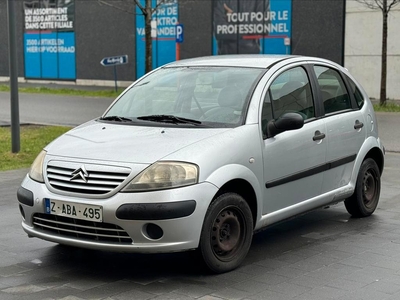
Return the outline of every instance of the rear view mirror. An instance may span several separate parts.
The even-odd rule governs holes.
[[[304,123],[304,120],[302,116],[298,113],[286,113],[276,120],[273,120],[269,121],[267,127],[268,137],[272,137],[276,135],[285,131],[298,129],[303,127]]]

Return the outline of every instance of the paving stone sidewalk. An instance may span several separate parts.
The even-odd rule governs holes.
[[[102,252],[65,247],[36,239],[29,239],[20,227],[20,217],[15,197],[15,192],[27,170],[0,172],[0,223],[0,300],[17,299],[57,299],[70,300],[93,299],[121,300],[128,299],[197,299],[206,300],[229,299],[279,299],[318,300],[331,299],[400,300],[400,177],[400,154],[391,153],[386,156],[386,165],[382,180],[381,201],[375,215],[362,219],[350,218],[342,204],[326,209],[321,209],[270,228],[255,235],[248,257],[240,268],[229,273],[218,275],[209,274],[202,266],[194,252],[170,254],[144,255]]]

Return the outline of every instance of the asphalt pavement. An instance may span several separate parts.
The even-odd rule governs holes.
[[[55,125],[76,126],[97,117],[101,116],[114,99],[112,98],[86,97],[53,95],[43,94],[35,94],[19,93],[20,124],[44,124]],[[0,125],[5,125],[10,123],[11,116],[10,99],[10,93],[6,92],[0,92]]]
[[[19,93],[20,122],[23,124],[42,124],[57,125],[76,126],[95,118],[101,116],[114,99],[112,98],[87,97],[67,96],[39,94],[33,94]],[[400,113],[377,113],[379,133],[387,151],[400,152]],[[7,92],[0,92],[0,126],[10,124],[10,94]],[[93,88],[99,89],[99,87],[90,87]]]
[[[0,300],[62,299],[67,300],[99,299],[112,300],[137,299],[191,299],[210,300],[233,299],[272,299],[323,300],[327,299],[352,300],[400,300],[400,187],[400,153],[391,152],[386,154],[380,202],[374,215],[361,219],[351,218],[342,204],[315,211],[279,224],[254,235],[250,252],[241,267],[229,273],[214,275],[207,272],[200,262],[196,252],[145,255],[96,251],[62,246],[34,238],[28,238],[21,228],[21,219],[16,198],[16,191],[28,169],[0,172]],[[45,119],[47,124],[60,124],[74,126],[100,115],[113,99],[33,95],[21,95],[21,121],[26,123],[41,122],[38,117],[30,117],[34,109]],[[399,140],[400,114],[385,114],[377,114],[380,133],[387,149],[400,152]],[[7,122],[8,106],[5,110],[4,93],[0,93],[0,121]]]
[[[377,112],[376,114],[378,122],[378,133],[384,144],[386,151],[393,152],[400,152],[400,113],[395,113]]]

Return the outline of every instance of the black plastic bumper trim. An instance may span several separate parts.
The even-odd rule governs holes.
[[[119,207],[116,212],[116,217],[120,219],[127,220],[162,220],[179,218],[184,217],[191,215],[194,211],[196,207],[196,202],[193,200],[188,200],[184,201],[163,203],[134,203],[124,204]]]
[[[22,187],[19,187],[17,191],[17,198],[20,203],[30,206],[33,206],[34,204],[34,197],[32,192]]]

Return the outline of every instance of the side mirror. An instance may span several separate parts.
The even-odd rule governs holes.
[[[303,127],[304,124],[304,120],[301,114],[297,113],[286,113],[276,120],[273,120],[269,121],[267,125],[267,129],[268,137],[272,137],[276,135],[285,131],[298,129]]]

